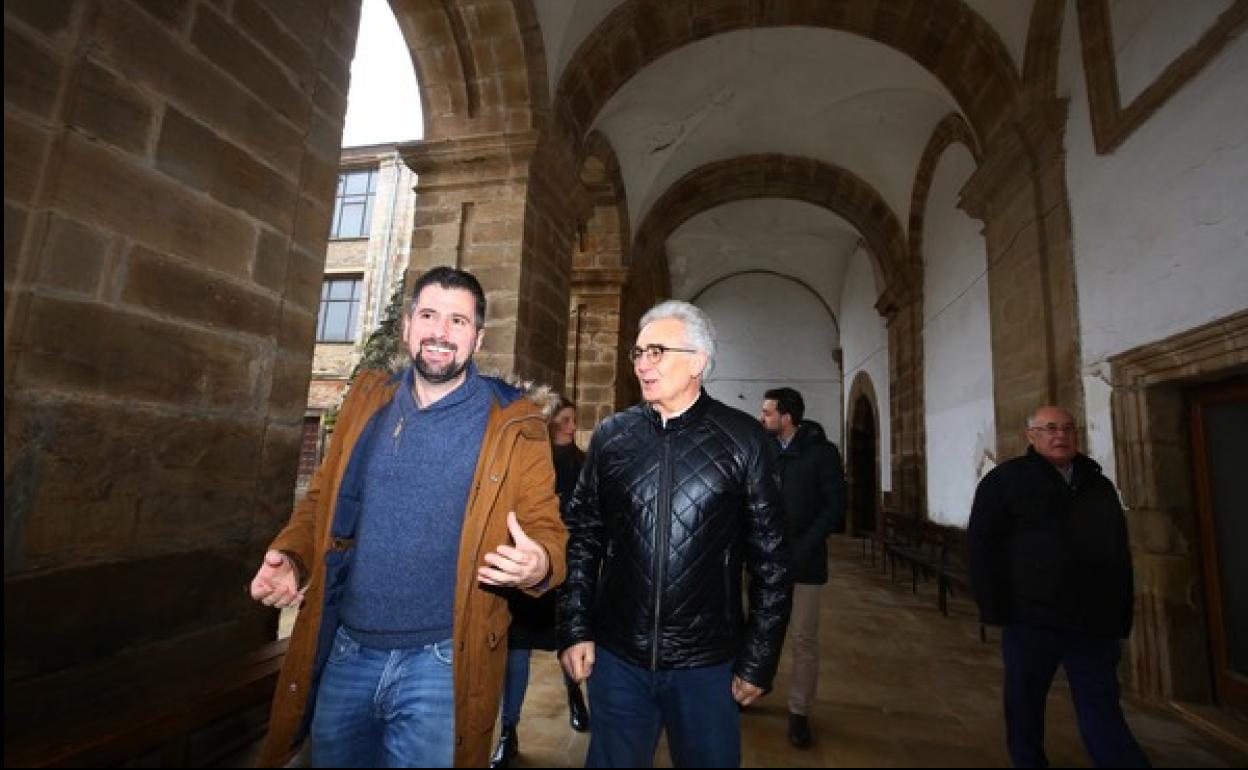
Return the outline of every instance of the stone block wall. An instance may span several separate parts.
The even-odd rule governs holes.
[[[214,650],[239,649],[271,637],[277,618],[253,605],[243,591],[267,542],[290,512],[348,80],[359,12],[357,1],[312,0],[297,6],[275,0],[49,3],[33,1],[5,3],[5,128],[5,511],[6,684],[121,656],[147,654],[170,640]]]

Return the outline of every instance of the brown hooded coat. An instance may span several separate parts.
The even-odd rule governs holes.
[[[455,767],[487,765],[504,676],[510,616],[504,590],[488,589],[475,578],[485,554],[510,541],[506,515],[513,510],[526,534],[547,549],[551,571],[541,590],[549,590],[564,581],[566,532],[560,517],[545,416],[537,401],[543,395],[532,393],[502,408],[496,400],[489,415],[467,505],[459,549],[453,624],[453,679],[455,711]],[[341,410],[327,455],[286,526],[269,547],[296,554],[310,571],[304,604],[298,616],[272,705],[269,732],[258,759],[259,766],[282,766],[297,750],[295,739],[305,713],[321,618],[326,567],[324,556],[331,546],[329,534],[339,490],[351,453],[371,416],[390,402],[399,382],[385,372],[376,369],[359,375]]]

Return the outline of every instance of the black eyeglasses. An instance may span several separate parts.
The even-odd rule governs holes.
[[[1031,426],[1029,430],[1035,430],[1053,436],[1065,434],[1073,434],[1076,430],[1076,426],[1072,424],[1060,424],[1048,423],[1050,424]]]
[[[665,354],[670,352],[685,353],[695,353],[699,351],[693,349],[670,347],[659,344],[651,344],[644,347],[635,346],[629,350],[629,360],[635,364],[638,363],[644,354],[647,362],[652,365],[658,364],[663,358]]]

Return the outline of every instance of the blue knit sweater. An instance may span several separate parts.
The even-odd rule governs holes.
[[[419,408],[413,395],[413,370],[409,367],[394,398],[379,417],[378,436],[367,464],[357,542],[340,615],[351,636],[363,645],[384,650],[415,647],[451,638],[458,554],[464,514],[494,394],[471,364],[464,384],[426,409]]]

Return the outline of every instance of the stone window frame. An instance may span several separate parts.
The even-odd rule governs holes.
[[[321,297],[318,310],[316,333],[316,344],[354,344],[359,338],[359,327],[360,311],[363,301],[364,274],[359,272],[348,273],[330,273],[323,276]],[[326,305],[330,302],[347,303],[354,305],[354,309],[349,308],[346,325],[347,338],[325,337]],[[331,283],[340,283],[353,280],[354,284],[351,298],[344,300],[326,296]]]
[[[380,167],[375,165],[371,166],[340,169],[334,203],[333,216],[329,237],[330,241],[355,240],[366,240],[370,237],[371,221],[380,175]],[[358,206],[361,202],[364,208],[361,219],[359,232],[343,233],[343,212],[346,205]],[[368,179],[364,193],[355,193],[347,192],[346,188],[349,179],[368,173]]]
[[[1248,2],[1238,0],[1225,10],[1197,41],[1172,60],[1150,85],[1140,92],[1129,105],[1122,107],[1116,65],[1111,16],[1108,0],[1079,0],[1077,6],[1083,60],[1093,134],[1098,154],[1108,155],[1187,83],[1205,68],[1214,57],[1241,32],[1248,19]]]
[[[1191,451],[1188,444],[1186,391],[1193,386],[1248,372],[1248,310],[1242,310],[1193,329],[1111,356],[1111,406],[1117,483],[1132,531],[1132,554],[1136,567],[1136,624],[1130,640],[1130,673],[1132,688],[1147,699],[1171,701],[1210,702],[1212,685],[1206,657],[1208,643],[1203,614],[1203,577],[1198,559],[1199,537],[1191,475]]]

